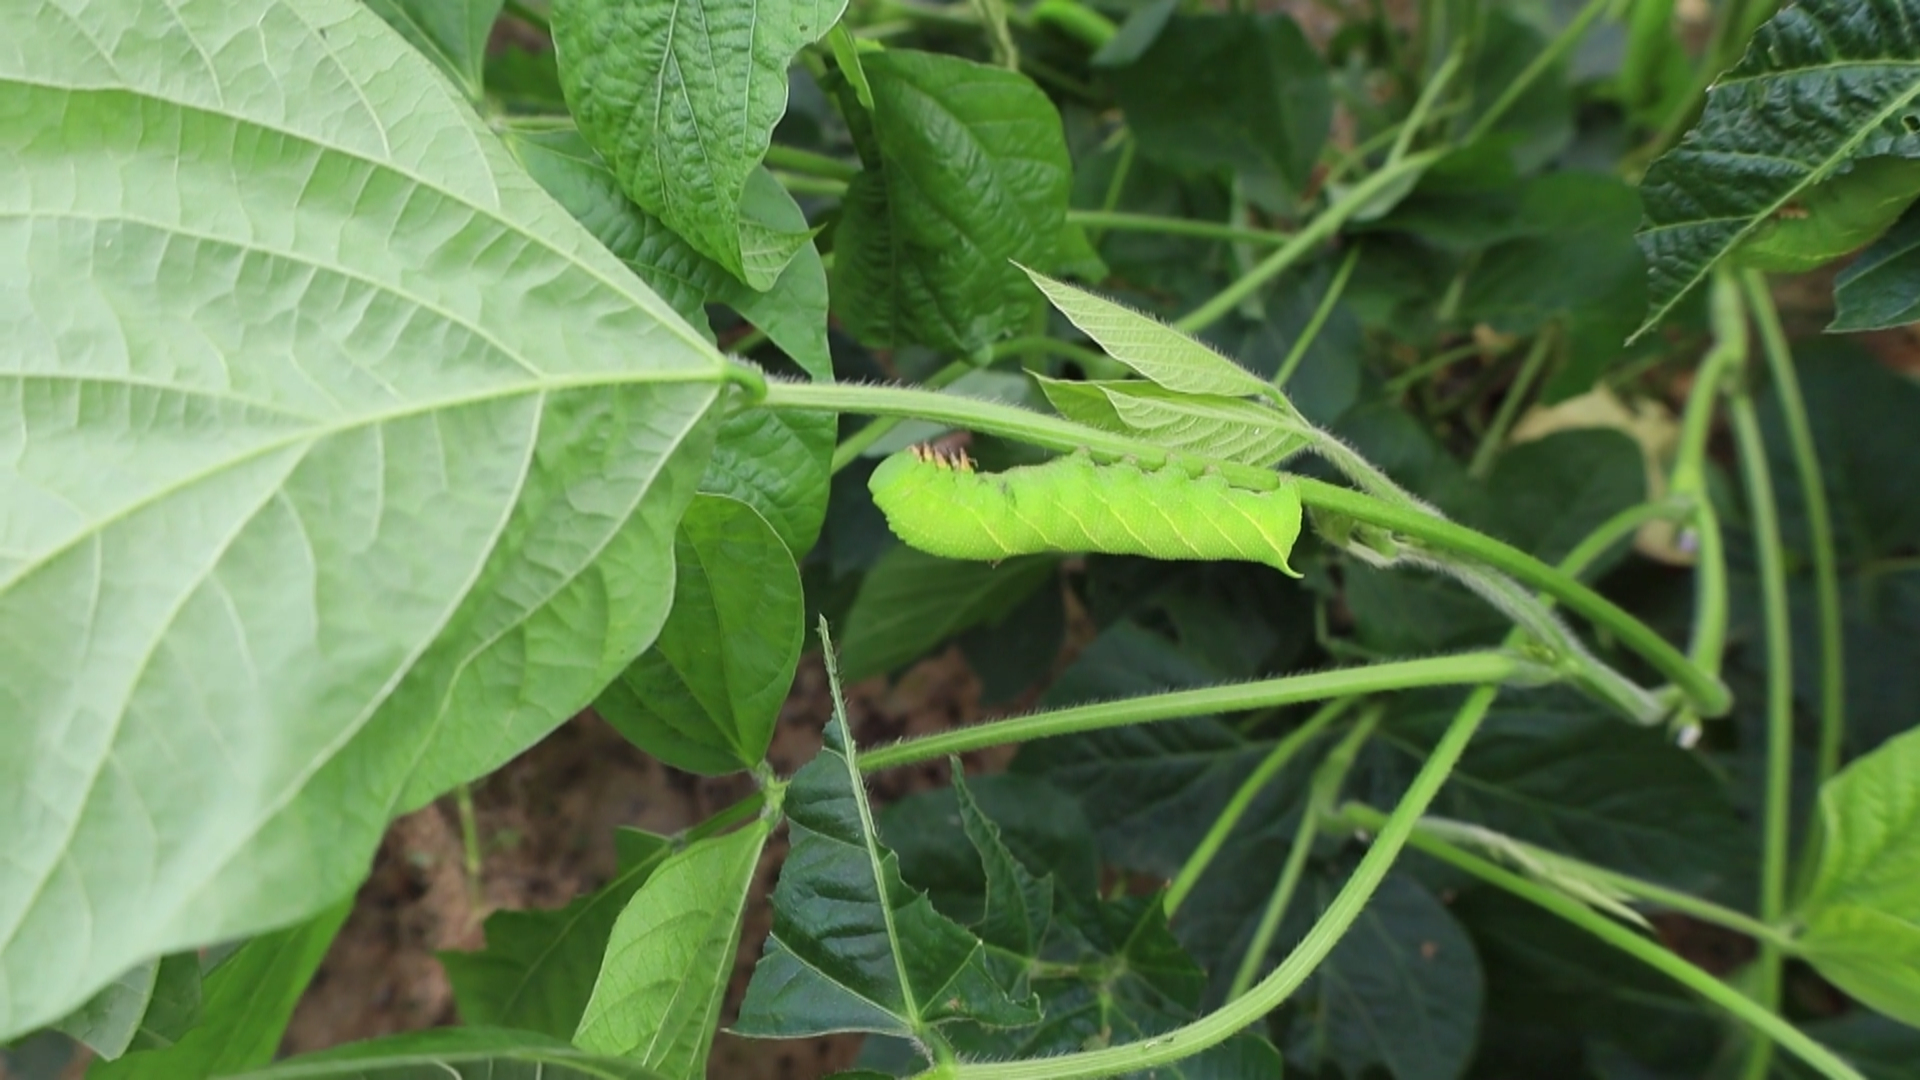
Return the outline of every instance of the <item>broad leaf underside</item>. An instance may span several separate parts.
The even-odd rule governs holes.
[[[54,1019],[141,959],[290,922],[352,887],[389,816],[502,762],[576,709],[654,635],[669,599],[672,527],[701,469],[722,360],[537,189],[428,65],[375,16],[350,0],[57,1],[17,11],[0,46],[0,594],[0,837],[0,1038]]]

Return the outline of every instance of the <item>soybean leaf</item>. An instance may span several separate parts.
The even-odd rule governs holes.
[[[1033,1005],[1017,999],[989,971],[980,939],[936,911],[925,895],[902,881],[896,857],[879,842],[847,726],[838,675],[823,626],[830,688],[836,708],[819,755],[795,775],[784,795],[792,846],[773,897],[774,924],[733,1031],[755,1037],[794,1037],[840,1031],[864,1031],[915,1039],[939,1025],[966,1019],[997,1027],[1038,1021]]]
[[[784,544],[753,508],[729,497],[697,495],[681,522],[675,545],[676,582],[673,609],[652,646],[596,699],[596,710],[635,744],[666,763],[687,771],[718,775],[754,768],[763,760],[801,652],[805,611],[799,572]]]
[[[160,961],[152,993],[129,1049],[136,1050],[156,1049],[171,1046],[190,1030],[198,1018],[202,1004],[203,982],[200,958],[195,952],[168,955]]]
[[[364,0],[367,4],[418,49],[425,54],[476,103],[483,97],[483,68],[490,31],[503,6],[503,0]]]
[[[88,5],[89,34],[75,34],[61,5],[32,5],[0,46],[0,225],[17,257],[0,260],[1,428],[17,436],[0,474],[0,627],[7,628],[7,722],[0,731],[0,822],[11,860],[0,901],[0,1039],[58,1018],[138,961],[287,924],[353,887],[389,818],[499,765],[576,712],[653,637],[671,597],[670,535],[703,464],[724,360],[537,188],[445,80],[370,10],[337,0],[242,0],[183,9],[126,0]]]
[[[1798,215],[1798,202],[1822,182],[1848,170],[1859,160],[1881,155],[1920,157],[1920,25],[1902,0],[1806,0],[1786,8],[1759,29],[1742,61],[1713,84],[1702,116],[1678,146],[1650,165],[1641,188],[1647,219],[1639,238],[1649,264],[1649,312],[1638,334],[1658,323],[1702,280],[1717,261],[1773,221]]]
[[[1490,712],[1473,744],[1434,804],[1436,815],[1472,822],[1617,871],[1685,887],[1725,886],[1742,863],[1744,830],[1722,783],[1703,762],[1653,729],[1624,729],[1601,707],[1567,691],[1503,695]],[[1377,741],[1393,763],[1369,801],[1390,806],[1400,780],[1420,763],[1455,711],[1449,695],[1433,695],[1394,717]]]
[[[1808,1035],[1839,1053],[1871,1080],[1920,1080],[1920,1029],[1896,1023],[1870,1011],[1855,1009],[1840,1016],[1811,1022],[1804,1027]],[[1782,1059],[1783,1072],[1793,1080],[1810,1080],[1818,1074],[1798,1059],[1791,1062]]]
[[[813,379],[831,379],[832,367],[826,337],[828,303],[826,275],[817,249],[805,245],[769,289],[761,293],[747,287],[622,193],[604,161],[573,130],[517,129],[508,130],[508,144],[532,175],[606,246],[693,325],[706,328],[706,303],[726,303],[759,328]],[[838,425],[832,414],[746,409],[735,410],[723,422],[700,490],[741,498],[762,514],[797,556],[812,548],[824,517],[829,463]],[[749,188],[748,200],[767,203],[761,214],[783,216],[802,229],[806,222],[790,196],[776,186],[769,192],[758,186]]]
[[[137,965],[110,983],[79,1009],[52,1026],[57,1030],[84,1044],[103,1060],[112,1060],[124,1054],[133,1042],[154,993],[160,961],[154,960]]]
[[[1795,919],[1802,928],[1795,947],[1823,976],[1860,1001],[1907,1024],[1920,1026],[1920,885],[1920,788],[1912,781],[1920,767],[1920,729],[1898,736],[1852,763],[1821,788],[1810,883],[1796,907]]]
[[[1837,276],[1835,291],[1835,315],[1827,330],[1833,333],[1886,329],[1920,320],[1920,208],[1910,207],[1900,220]]]
[[[1050,268],[1060,256],[1072,172],[1058,114],[1046,96],[1023,75],[950,56],[892,49],[862,57],[874,100],[871,113],[855,108],[851,117],[866,167],[850,184],[835,237],[832,295],[836,312],[855,336],[869,345],[921,344],[968,354],[1027,325],[1039,305],[1014,262]]]
[[[1073,798],[1039,777],[1008,773],[974,777],[965,781],[972,804],[995,825],[1000,841],[1020,863],[1051,878],[1059,891],[1067,895],[1094,895],[1099,885],[1099,858],[1086,816]],[[981,860],[970,854],[961,834],[962,810],[954,787],[919,792],[891,804],[880,816],[877,823],[884,841],[897,855],[904,878],[927,892],[937,910],[969,925],[981,918],[988,880]]]
[[[1069,419],[1111,431],[1133,434],[1156,444],[1196,455],[1258,466],[1272,466],[1298,452],[1307,442],[1302,426],[1278,411],[1239,398],[1179,393],[1139,380],[1093,381],[1059,380],[1033,375],[1056,410]]]
[[[1419,883],[1397,872],[1386,877],[1356,922],[1319,968],[1295,1009],[1285,1046],[1288,1061],[1312,1073],[1331,1063],[1345,1076],[1362,1076],[1371,1067],[1383,1068],[1397,1080],[1454,1080],[1465,1073],[1476,1047],[1484,990],[1482,968],[1471,940],[1446,908]],[[1298,931],[1329,902],[1341,883],[1336,876],[1317,872],[1304,883]]]
[[[1290,16],[1277,12],[1258,15],[1172,16],[1134,63],[1108,73],[1142,154],[1184,169],[1230,169],[1291,199],[1306,189],[1332,122],[1332,89],[1325,64]]]
[[[614,928],[600,972],[573,1043],[585,1050],[635,1059],[672,1080],[702,1080],[733,962],[737,934],[756,864],[771,827],[764,818],[730,834],[698,842],[666,860],[626,906]]]
[[[801,49],[818,40],[839,19],[845,0],[775,3],[758,0],[682,0],[637,4],[614,0],[565,0],[555,6],[552,26],[568,103],[583,135],[612,167],[623,192],[714,261],[755,290],[767,290],[812,234],[807,228],[756,214],[748,193],[775,183],[759,167],[788,99],[787,69]]]
[[[599,889],[555,910],[499,911],[489,916],[485,925],[486,947],[476,952],[444,952],[437,955],[452,986],[461,1018],[467,1025],[512,1028],[566,1040],[578,1029],[616,921],[628,902],[672,851],[671,841],[636,829],[621,829],[621,866],[615,878]]]
[[[1030,270],[1026,273],[1059,311],[1117,360],[1150,381],[1175,393],[1224,396],[1232,398],[1272,396],[1271,385],[1197,340],[1162,322],[1087,291]]]
[[[971,627],[999,623],[1029,596],[1054,580],[1060,560],[1052,556],[1018,557],[995,563],[942,559],[896,543],[869,570],[845,619],[843,663],[850,680],[886,673],[925,654],[930,648]]]
[[[637,1061],[596,1055],[551,1038],[527,1032],[475,1027],[459,1027],[416,1032],[352,1044],[293,1058],[262,1069],[228,1077],[224,1080],[506,1080],[671,1080]]]
[[[159,1049],[137,1051],[90,1069],[87,1075],[95,1080],[177,1080],[180,1076],[211,1077],[270,1063],[294,1009],[352,907],[351,899],[338,903],[307,922],[251,940],[207,976],[203,988],[204,1001],[197,1021],[175,1044]]]

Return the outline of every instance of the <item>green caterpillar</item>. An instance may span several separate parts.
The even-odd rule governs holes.
[[[1130,464],[1099,465],[1081,453],[1037,465],[980,475],[965,454],[948,454],[918,445],[890,456],[872,475],[868,487],[894,533],[912,548],[949,558],[988,561],[1041,552],[1090,552],[1137,555],[1170,560],[1245,560],[1269,565],[1297,578],[1287,559],[1301,529],[1302,511],[1296,484],[1284,478],[1272,491],[1234,488],[1218,473],[1175,464],[1149,472]]]

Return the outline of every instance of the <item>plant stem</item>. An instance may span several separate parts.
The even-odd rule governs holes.
[[[457,811],[461,828],[465,875],[469,906],[469,918],[476,921],[481,918],[481,911],[484,901],[484,889],[482,881],[484,858],[477,823],[477,816],[470,783],[460,783],[455,790]]]
[[[1578,44],[1594,21],[1612,4],[1615,0],[1590,0],[1546,48],[1536,55],[1528,65],[1503,91],[1474,124],[1460,145],[1470,145],[1488,134],[1509,109],[1521,99],[1534,83],[1554,64],[1560,61]]]
[[[1465,40],[1461,39],[1430,78],[1402,124],[1388,156],[1389,163],[1403,159],[1410,150],[1413,142],[1427,122],[1438,99],[1459,69],[1465,58]]]
[[[1391,662],[1087,704],[993,721],[900,742],[862,754],[861,769],[873,772],[985,748],[1051,737],[1179,718],[1240,711],[1420,687],[1496,683],[1538,677],[1538,669],[1504,651],[1484,651]]]
[[[836,447],[830,461],[830,474],[840,472],[901,423],[903,418],[895,416],[878,416],[840,442]],[[920,384],[931,391],[946,387],[975,369],[975,365],[966,359],[949,362]]]
[[[1280,739],[1268,754],[1242,783],[1171,883],[1163,897],[1164,908],[1170,920],[1262,790],[1303,748],[1356,703],[1357,699],[1349,697],[1332,700],[1318,710],[1303,724]]]
[[[1361,247],[1357,244],[1349,250],[1312,315],[1293,344],[1272,380],[1275,389],[1283,390],[1330,317],[1345,289],[1360,255]]]
[[[1483,436],[1469,465],[1468,474],[1475,479],[1484,479],[1489,473],[1522,406],[1528,398],[1534,381],[1544,369],[1558,336],[1554,327],[1550,326],[1537,336],[1500,405],[1491,424]]]
[[[1555,890],[1537,883],[1416,828],[1409,839],[1411,846],[1551,912],[1666,975],[1789,1049],[1829,1080],[1867,1080],[1864,1076],[1827,1048],[1804,1034],[1783,1018],[1665,948]],[[1381,829],[1391,821],[1373,808],[1350,803],[1341,809],[1341,817],[1357,827]]]
[[[790,173],[845,182],[853,179],[861,170],[859,166],[824,155],[794,147],[778,144],[769,145],[765,158],[765,164],[770,168],[785,170]]]
[[[835,198],[843,198],[847,189],[847,181],[802,175],[774,169],[773,176],[788,192],[798,195],[811,195]]]
[[[1382,881],[1411,834],[1416,823],[1453,770],[1498,692],[1498,687],[1481,686],[1469,696],[1352,873],[1298,945],[1279,966],[1245,994],[1212,1013],[1179,1028],[1131,1044],[1028,1061],[960,1064],[955,1080],[1085,1080],[1147,1070],[1181,1060],[1220,1043],[1265,1016],[1302,985],[1353,924]]]
[[[1442,156],[1442,151],[1425,151],[1388,163],[1333,201],[1303,229],[1260,263],[1200,306],[1172,324],[1178,329],[1191,333],[1203,329],[1237,307],[1239,302],[1291,267],[1323,241],[1333,235],[1347,219],[1381,193],[1408,178],[1417,175]]]
[[[1230,223],[1196,220],[1160,215],[1104,210],[1068,210],[1067,223],[1095,229],[1156,233],[1219,241],[1273,245],[1283,244],[1293,239],[1292,234],[1270,229],[1234,225]]]
[[[1372,735],[1384,713],[1383,707],[1375,706],[1347,733],[1315,771],[1296,831],[1279,879],[1259,922],[1226,996],[1229,1002],[1245,994],[1254,981],[1264,963],[1285,913],[1297,888],[1322,819],[1332,808],[1360,749]]]
[[[1793,710],[1792,662],[1786,574],[1775,499],[1765,454],[1766,449],[1752,399],[1743,389],[1730,397],[1729,410],[1738,447],[1757,552],[1765,630],[1767,699],[1766,777],[1759,917],[1767,923],[1778,922],[1784,911],[1788,853]],[[1757,959],[1759,978],[1754,991],[1757,1002],[1770,1009],[1778,1008],[1781,979],[1782,951],[1776,944],[1762,939]],[[1770,1066],[1772,1042],[1763,1035],[1753,1043],[1743,1075],[1749,1080],[1764,1080]]]
[[[1419,510],[1390,504],[1349,489],[1304,477],[1296,480],[1304,504],[1391,530],[1436,548],[1472,558],[1550,596],[1612,634],[1674,683],[1704,716],[1723,716],[1731,706],[1731,694],[1715,677],[1698,669],[1658,634],[1591,589],[1503,542]]]
[[[1824,784],[1840,767],[1844,743],[1846,699],[1843,630],[1836,552],[1824,477],[1790,349],[1763,274],[1749,270],[1742,279],[1749,307],[1755,318],[1785,426],[1806,513],[1816,590],[1821,654],[1820,736],[1815,785]]]

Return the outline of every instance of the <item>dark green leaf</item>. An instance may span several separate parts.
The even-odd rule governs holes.
[[[597,1056],[544,1036],[514,1030],[462,1027],[417,1032],[348,1045],[294,1058],[254,1072],[226,1076],[224,1080],[504,1080],[672,1080],[634,1060]]]
[[[1039,778],[1017,773],[975,777],[966,782],[972,798],[998,828],[1001,841],[1023,865],[1050,876],[1062,894],[1091,897],[1098,889],[1098,856],[1086,818],[1076,800]],[[982,864],[965,846],[957,797],[952,787],[915,794],[892,804],[880,816],[878,823],[886,843],[899,857],[903,878],[926,890],[937,909],[955,919],[970,923],[980,919],[987,881]]]
[[[1042,588],[1030,595],[995,624],[976,626],[960,634],[956,641],[980,684],[980,704],[985,707],[1012,701],[1052,674],[1068,629],[1064,590]]]
[[[869,345],[923,344],[966,354],[1027,325],[1043,301],[1014,263],[1050,270],[1060,255],[1071,172],[1058,114],[1045,95],[1022,75],[953,57],[903,50],[866,54],[862,61],[875,98],[870,116],[856,111],[856,122],[872,125],[863,150],[868,165],[849,186],[835,240],[832,294],[835,310],[855,336]]]
[[[1770,19],[1756,34],[1745,58],[1713,84],[1701,119],[1677,147],[1649,166],[1642,188],[1647,218],[1640,240],[1648,258],[1650,311],[1640,333],[1661,320],[1702,280],[1717,261],[1775,219],[1794,216],[1799,198],[1859,159],[1882,155],[1920,157],[1920,24],[1906,0],[1803,0]]]
[[[1564,431],[1508,448],[1497,461],[1472,510],[1461,504],[1461,517],[1550,564],[1558,563],[1586,536],[1617,513],[1643,501],[1646,488],[1646,467],[1640,450],[1631,438],[1616,430],[1595,428]],[[1602,572],[1609,564],[1603,561],[1595,567]]]
[[[108,985],[78,1010],[55,1024],[53,1028],[84,1044],[103,1060],[112,1060],[124,1054],[133,1042],[153,995],[160,961],[149,961],[133,968]]]
[[[1294,1017],[1286,1047],[1288,1060],[1311,1071],[1334,1063],[1346,1077],[1362,1076],[1371,1065],[1383,1068],[1397,1080],[1454,1080],[1465,1072],[1476,1046],[1484,986],[1481,967],[1472,943],[1448,910],[1418,883],[1400,873],[1387,876],[1356,922],[1315,972]],[[1341,882],[1327,875],[1313,875],[1302,890],[1303,907],[1316,914],[1330,900]]]
[[[668,839],[628,828],[621,830],[621,869],[609,884],[556,910],[500,911],[489,916],[485,925],[486,949],[471,953],[443,952],[438,957],[451,983],[462,1021],[470,1025],[515,1028],[569,1041],[579,1026],[616,921],[628,901],[672,850]]]
[[[998,623],[1032,593],[1053,583],[1059,559],[1049,556],[1011,558],[997,564],[943,559],[896,544],[869,571],[845,621],[843,661],[848,679],[858,679],[888,672],[925,654],[930,648],[971,627]]]
[[[600,972],[573,1042],[584,1050],[635,1059],[673,1080],[705,1080],[709,1050],[719,1023],[722,998],[732,974],[736,940],[756,865],[771,828],[764,818],[730,834],[697,842],[665,860],[627,905],[613,929]]]
[[[1867,1010],[1856,1009],[1839,1017],[1807,1023],[1804,1029],[1809,1036],[1840,1054],[1871,1080],[1920,1080],[1920,1029],[1897,1023]],[[1791,1080],[1814,1080],[1819,1074],[1796,1058],[1782,1054],[1780,1064]]]
[[[1491,147],[1502,152],[1520,174],[1534,173],[1562,152],[1574,135],[1574,97],[1568,82],[1564,63],[1556,63],[1541,73],[1484,138]],[[1467,77],[1471,107],[1456,123],[1455,130],[1462,135],[1478,122],[1485,109],[1497,101],[1522,72],[1527,70],[1549,45],[1546,35],[1516,10],[1498,7],[1486,11],[1473,66]]]
[[[161,960],[150,1000],[131,1045],[132,1050],[160,1049],[171,1046],[187,1033],[198,1019],[202,1002],[202,972],[200,959],[194,952],[168,955]]]
[[[1258,15],[1174,15],[1136,62],[1107,73],[1143,155],[1184,170],[1234,169],[1256,185],[1275,185],[1290,198],[1305,190],[1330,128],[1333,94],[1324,63],[1290,16],[1278,12]]]
[[[740,1034],[762,1037],[795,1037],[841,1031],[866,1031],[914,1039],[937,1025],[968,1019],[995,1026],[1031,1023],[1039,1016],[1030,1004],[1015,1000],[988,970],[982,941],[935,910],[924,894],[904,884],[895,857],[876,837],[864,786],[847,729],[837,673],[829,663],[829,683],[836,707],[821,752],[795,775],[784,796],[792,846],[773,897],[774,925],[733,1029]]]
[[[1841,273],[1836,281],[1834,318],[1827,330],[1834,333],[1886,329],[1920,320],[1920,208],[1910,208],[1900,220]]]
[[[211,1077],[263,1065],[272,1061],[289,1018],[352,906],[350,899],[295,927],[266,934],[249,942],[204,979],[204,1002],[197,1022],[170,1047],[135,1052],[88,1070],[92,1080],[178,1080],[182,1077]]]
[[[1823,786],[1820,795],[1812,875],[1794,913],[1801,930],[1795,948],[1828,979],[1860,1001],[1907,1024],[1920,1026],[1920,893],[1920,786],[1913,782],[1920,769],[1920,729],[1891,740],[1851,764]]]
[[[670,536],[705,462],[726,362],[536,186],[451,84],[376,15],[359,4],[302,0],[238,0],[192,8],[100,0],[76,34],[67,7],[34,4],[17,13],[0,54],[0,216],[28,248],[0,261],[1,428],[17,437],[0,472],[0,519],[10,523],[0,567],[0,624],[7,633],[7,720],[0,733],[0,826],[11,860],[0,880],[0,1039],[60,1018],[139,961],[285,926],[353,889],[391,817],[500,766],[576,712],[655,635],[670,602]]]
[[[682,520],[676,542],[676,584],[673,608],[655,643],[603,692],[595,705],[601,715],[644,750],[679,769],[710,774],[724,774],[756,767],[764,757],[804,643],[804,605],[798,571],[784,544],[753,508],[729,497],[697,495]]]
[[[983,813],[969,791],[957,759],[953,763],[953,787],[964,832],[976,851],[985,879],[983,913],[973,925],[985,946],[1023,959],[1038,956],[1050,925],[1054,903],[1054,888],[1052,876],[1037,878],[1014,856],[1003,841],[999,826]]]
[[[502,7],[502,0],[365,0],[369,6],[429,58],[474,101],[482,99],[482,69],[491,28]]]
[[[787,67],[802,48],[818,39],[839,19],[845,0],[773,3],[756,0],[670,0],[664,3],[631,4],[615,0],[564,0],[554,10],[553,31],[570,109],[587,140],[609,161],[625,194],[753,289],[768,289],[811,236],[808,228],[757,213],[749,194],[754,186],[773,183],[759,167],[788,100]]]

